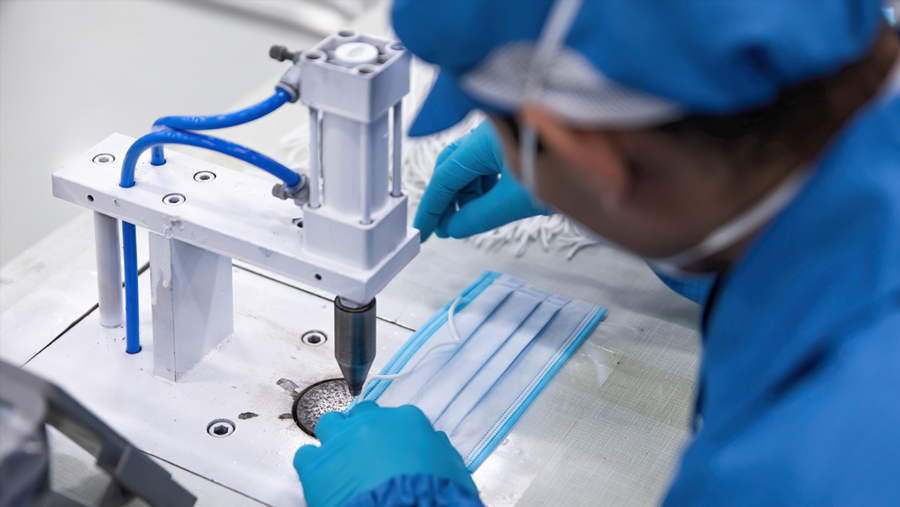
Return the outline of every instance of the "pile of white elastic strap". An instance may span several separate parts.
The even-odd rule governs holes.
[[[517,221],[469,238],[476,246],[488,248],[502,248],[510,244],[517,256],[523,254],[530,243],[539,242],[545,250],[565,251],[567,259],[571,259],[581,248],[601,243],[596,237],[584,232],[563,215],[556,214],[549,216],[537,216]],[[410,215],[413,216],[432,174],[436,158],[445,147],[477,126],[485,117],[480,111],[474,111],[458,124],[447,130],[431,136],[415,138],[403,137],[403,190],[409,198]],[[431,88],[437,68],[414,58],[411,67],[411,92],[403,99],[403,123],[408,128]],[[302,122],[300,126],[281,138],[281,145],[287,152],[287,162],[289,166],[308,172],[308,147],[309,139],[308,122]]]

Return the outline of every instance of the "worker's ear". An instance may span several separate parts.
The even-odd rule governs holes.
[[[537,105],[527,105],[520,111],[519,116],[522,121],[535,127],[542,144],[565,163],[587,172],[587,176],[595,180],[602,193],[603,207],[608,210],[615,210],[623,200],[629,186],[627,165],[611,143],[609,133],[601,130],[589,130],[576,128],[568,125],[551,112]]]

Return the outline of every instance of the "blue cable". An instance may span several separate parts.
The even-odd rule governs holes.
[[[169,116],[160,118],[153,124],[154,130],[163,127],[184,130],[208,130],[225,128],[243,124],[269,114],[290,100],[290,95],[282,89],[277,89],[274,95],[259,103],[242,110],[218,115],[206,116]]]
[[[141,348],[139,338],[138,279],[136,235],[136,229],[133,224],[123,221],[122,225],[124,257],[126,311],[126,353],[133,354],[139,352]]]
[[[122,164],[120,187],[129,188],[135,184],[135,167],[139,157],[146,150],[157,145],[168,144],[181,144],[204,148],[219,152],[249,163],[262,169],[280,179],[289,187],[293,187],[300,183],[301,179],[299,174],[272,159],[253,150],[231,142],[207,135],[179,130],[164,129],[146,135],[135,141],[128,150]]]
[[[151,165],[165,165],[163,144],[184,144],[208,149],[226,154],[254,165],[281,179],[289,188],[301,183],[300,175],[275,161],[257,152],[234,143],[210,136],[185,131],[185,129],[207,130],[225,128],[249,122],[271,113],[290,100],[290,94],[279,88],[272,97],[243,110],[214,116],[171,116],[158,119],[153,126],[155,131],[135,141],[129,149],[123,161],[120,186],[126,188],[134,186],[135,166],[141,154],[148,149],[152,149]],[[141,350],[139,336],[138,280],[136,230],[133,224],[123,221],[122,226],[123,235],[126,309],[126,352],[134,354]]]

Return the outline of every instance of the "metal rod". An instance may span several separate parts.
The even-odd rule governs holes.
[[[360,394],[376,354],[376,302],[374,298],[364,306],[359,306],[349,301],[345,301],[336,296],[334,304],[335,326],[335,335],[334,354],[352,395],[356,396]]]
[[[392,186],[391,195],[394,197],[400,197],[402,194],[401,176],[402,156],[401,148],[402,136],[402,101],[398,101],[393,107],[393,131],[392,135],[393,139],[392,168]]]
[[[360,174],[361,178],[360,187],[360,194],[361,224],[368,225],[371,221],[371,215],[369,207],[369,183],[371,164],[371,148],[369,145],[369,124],[360,124]]]
[[[310,185],[309,204],[310,208],[316,208],[320,207],[319,162],[320,149],[319,142],[319,119],[318,110],[314,108],[309,108],[310,152]]]
[[[122,286],[122,273],[120,257],[120,243],[117,219],[95,211],[94,216],[94,228],[97,270],[100,325],[110,328],[121,326],[125,319]]]

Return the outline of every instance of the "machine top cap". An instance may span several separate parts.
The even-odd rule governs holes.
[[[334,56],[339,62],[350,65],[371,64],[376,63],[379,53],[377,48],[371,44],[360,42],[350,42],[337,47],[334,52]]]

